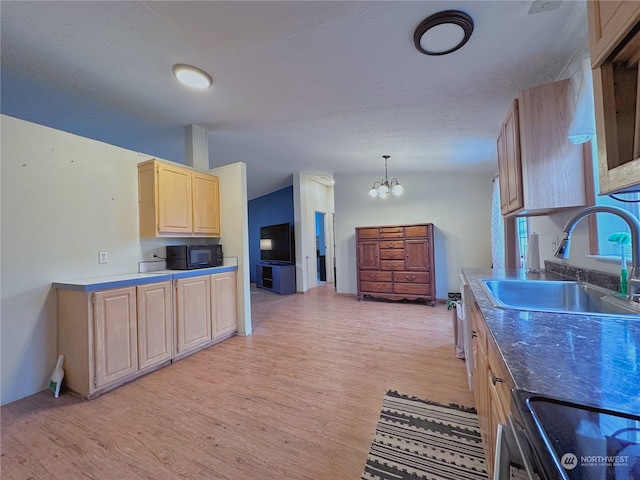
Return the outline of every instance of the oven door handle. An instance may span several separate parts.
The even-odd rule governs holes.
[[[511,428],[508,425],[498,424],[497,429],[496,447],[495,452],[493,480],[510,480],[510,467],[511,461],[507,438],[507,430]]]

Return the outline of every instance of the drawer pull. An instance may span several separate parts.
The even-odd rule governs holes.
[[[474,331],[472,331],[472,338],[477,338],[478,336],[476,332]]]
[[[416,277],[412,275],[413,276],[407,276],[407,278],[406,276],[407,280],[412,281],[416,279]]]
[[[502,383],[503,381],[503,379],[495,376],[492,372],[491,374],[491,380],[493,385],[495,386],[498,382]]]

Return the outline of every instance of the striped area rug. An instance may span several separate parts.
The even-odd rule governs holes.
[[[447,406],[390,391],[385,396],[380,417],[361,480],[415,480],[419,479],[438,480],[487,480],[487,472],[477,416],[475,409],[453,405]]]

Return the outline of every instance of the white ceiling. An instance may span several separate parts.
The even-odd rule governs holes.
[[[216,166],[241,161],[247,164],[250,200],[290,184],[292,173],[325,174],[364,172],[374,180],[383,175],[383,154],[390,154],[389,171],[396,177],[402,172],[496,172],[495,138],[508,106],[520,89],[556,80],[586,40],[586,2],[564,0],[556,10],[528,14],[532,1],[319,1],[275,2],[271,1],[1,2],[2,82],[2,113],[171,160],[184,162],[184,126],[197,123],[209,131],[211,165]],[[413,48],[412,31],[427,16],[445,9],[460,9],[474,18],[475,30],[467,46],[447,56],[429,57]],[[173,79],[170,68],[177,63],[194,64],[214,76],[214,87],[202,92],[185,89]]]

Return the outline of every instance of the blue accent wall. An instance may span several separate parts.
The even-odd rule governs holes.
[[[293,185],[269,194],[249,201],[248,206],[250,280],[252,283],[256,283],[256,266],[260,261],[260,251],[259,247],[260,233],[260,227],[265,226],[283,223],[290,223],[293,227],[294,223]]]

